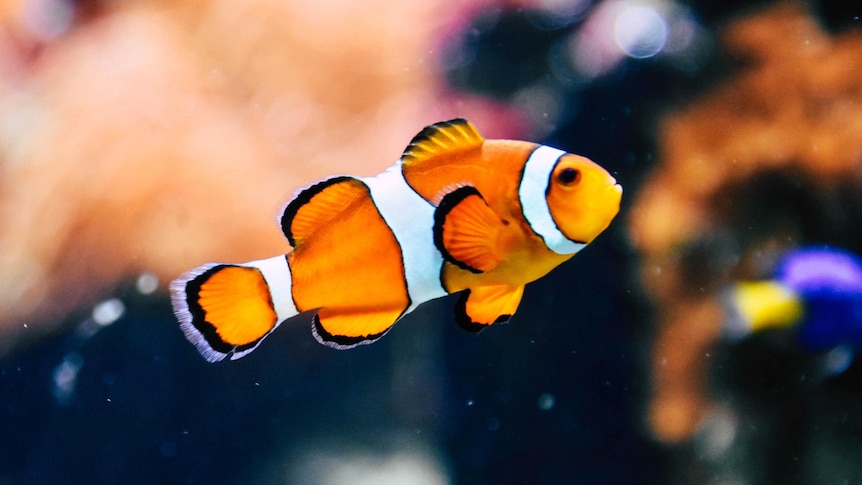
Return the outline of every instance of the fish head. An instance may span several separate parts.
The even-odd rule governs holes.
[[[619,210],[622,193],[622,188],[613,176],[596,163],[584,157],[567,153],[558,160],[551,173],[546,194],[548,208],[555,223],[562,233],[570,240],[582,243],[589,243],[607,228]]]

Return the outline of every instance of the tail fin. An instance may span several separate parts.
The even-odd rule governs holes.
[[[297,313],[290,299],[290,274],[284,256],[243,264],[207,264],[191,270],[172,282],[170,287],[174,312],[187,339],[194,344],[203,357],[210,362],[220,361],[229,355],[232,360],[242,357],[256,348],[265,336],[272,332],[281,321]],[[286,282],[289,305],[284,303],[284,298],[276,298],[283,290]]]

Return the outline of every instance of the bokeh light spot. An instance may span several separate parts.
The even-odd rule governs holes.
[[[556,399],[554,395],[550,393],[544,393],[539,396],[537,401],[537,405],[540,410],[545,411],[551,410],[556,404]]]
[[[147,272],[140,274],[136,281],[136,288],[139,293],[146,295],[152,294],[158,289],[159,281],[158,277],[154,273]]]
[[[116,298],[111,298],[98,304],[93,308],[92,317],[93,319],[98,325],[105,326],[112,324],[125,313],[125,306],[122,301]]]
[[[622,51],[632,58],[641,59],[652,57],[659,53],[667,42],[668,30],[666,21],[655,9],[644,6],[630,6],[619,13],[614,24],[614,39]]]

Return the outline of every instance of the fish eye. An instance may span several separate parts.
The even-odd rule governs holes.
[[[557,175],[557,181],[563,185],[567,186],[572,184],[578,181],[580,177],[580,173],[576,168],[568,167],[561,170]]]

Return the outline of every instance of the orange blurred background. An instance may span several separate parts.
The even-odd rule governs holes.
[[[313,2],[197,0],[122,2],[23,0],[3,2],[0,8],[0,186],[0,276],[0,355],[18,339],[50,331],[60,316],[97,300],[123,280],[145,271],[155,273],[163,285],[185,269],[209,260],[240,261],[284,252],[289,248],[274,221],[279,208],[297,189],[329,174],[373,174],[394,162],[413,135],[428,123],[466,115],[489,137],[514,137],[523,125],[514,111],[446,89],[437,68],[439,50],[464,27],[464,15],[484,5],[486,0],[399,2]]]

